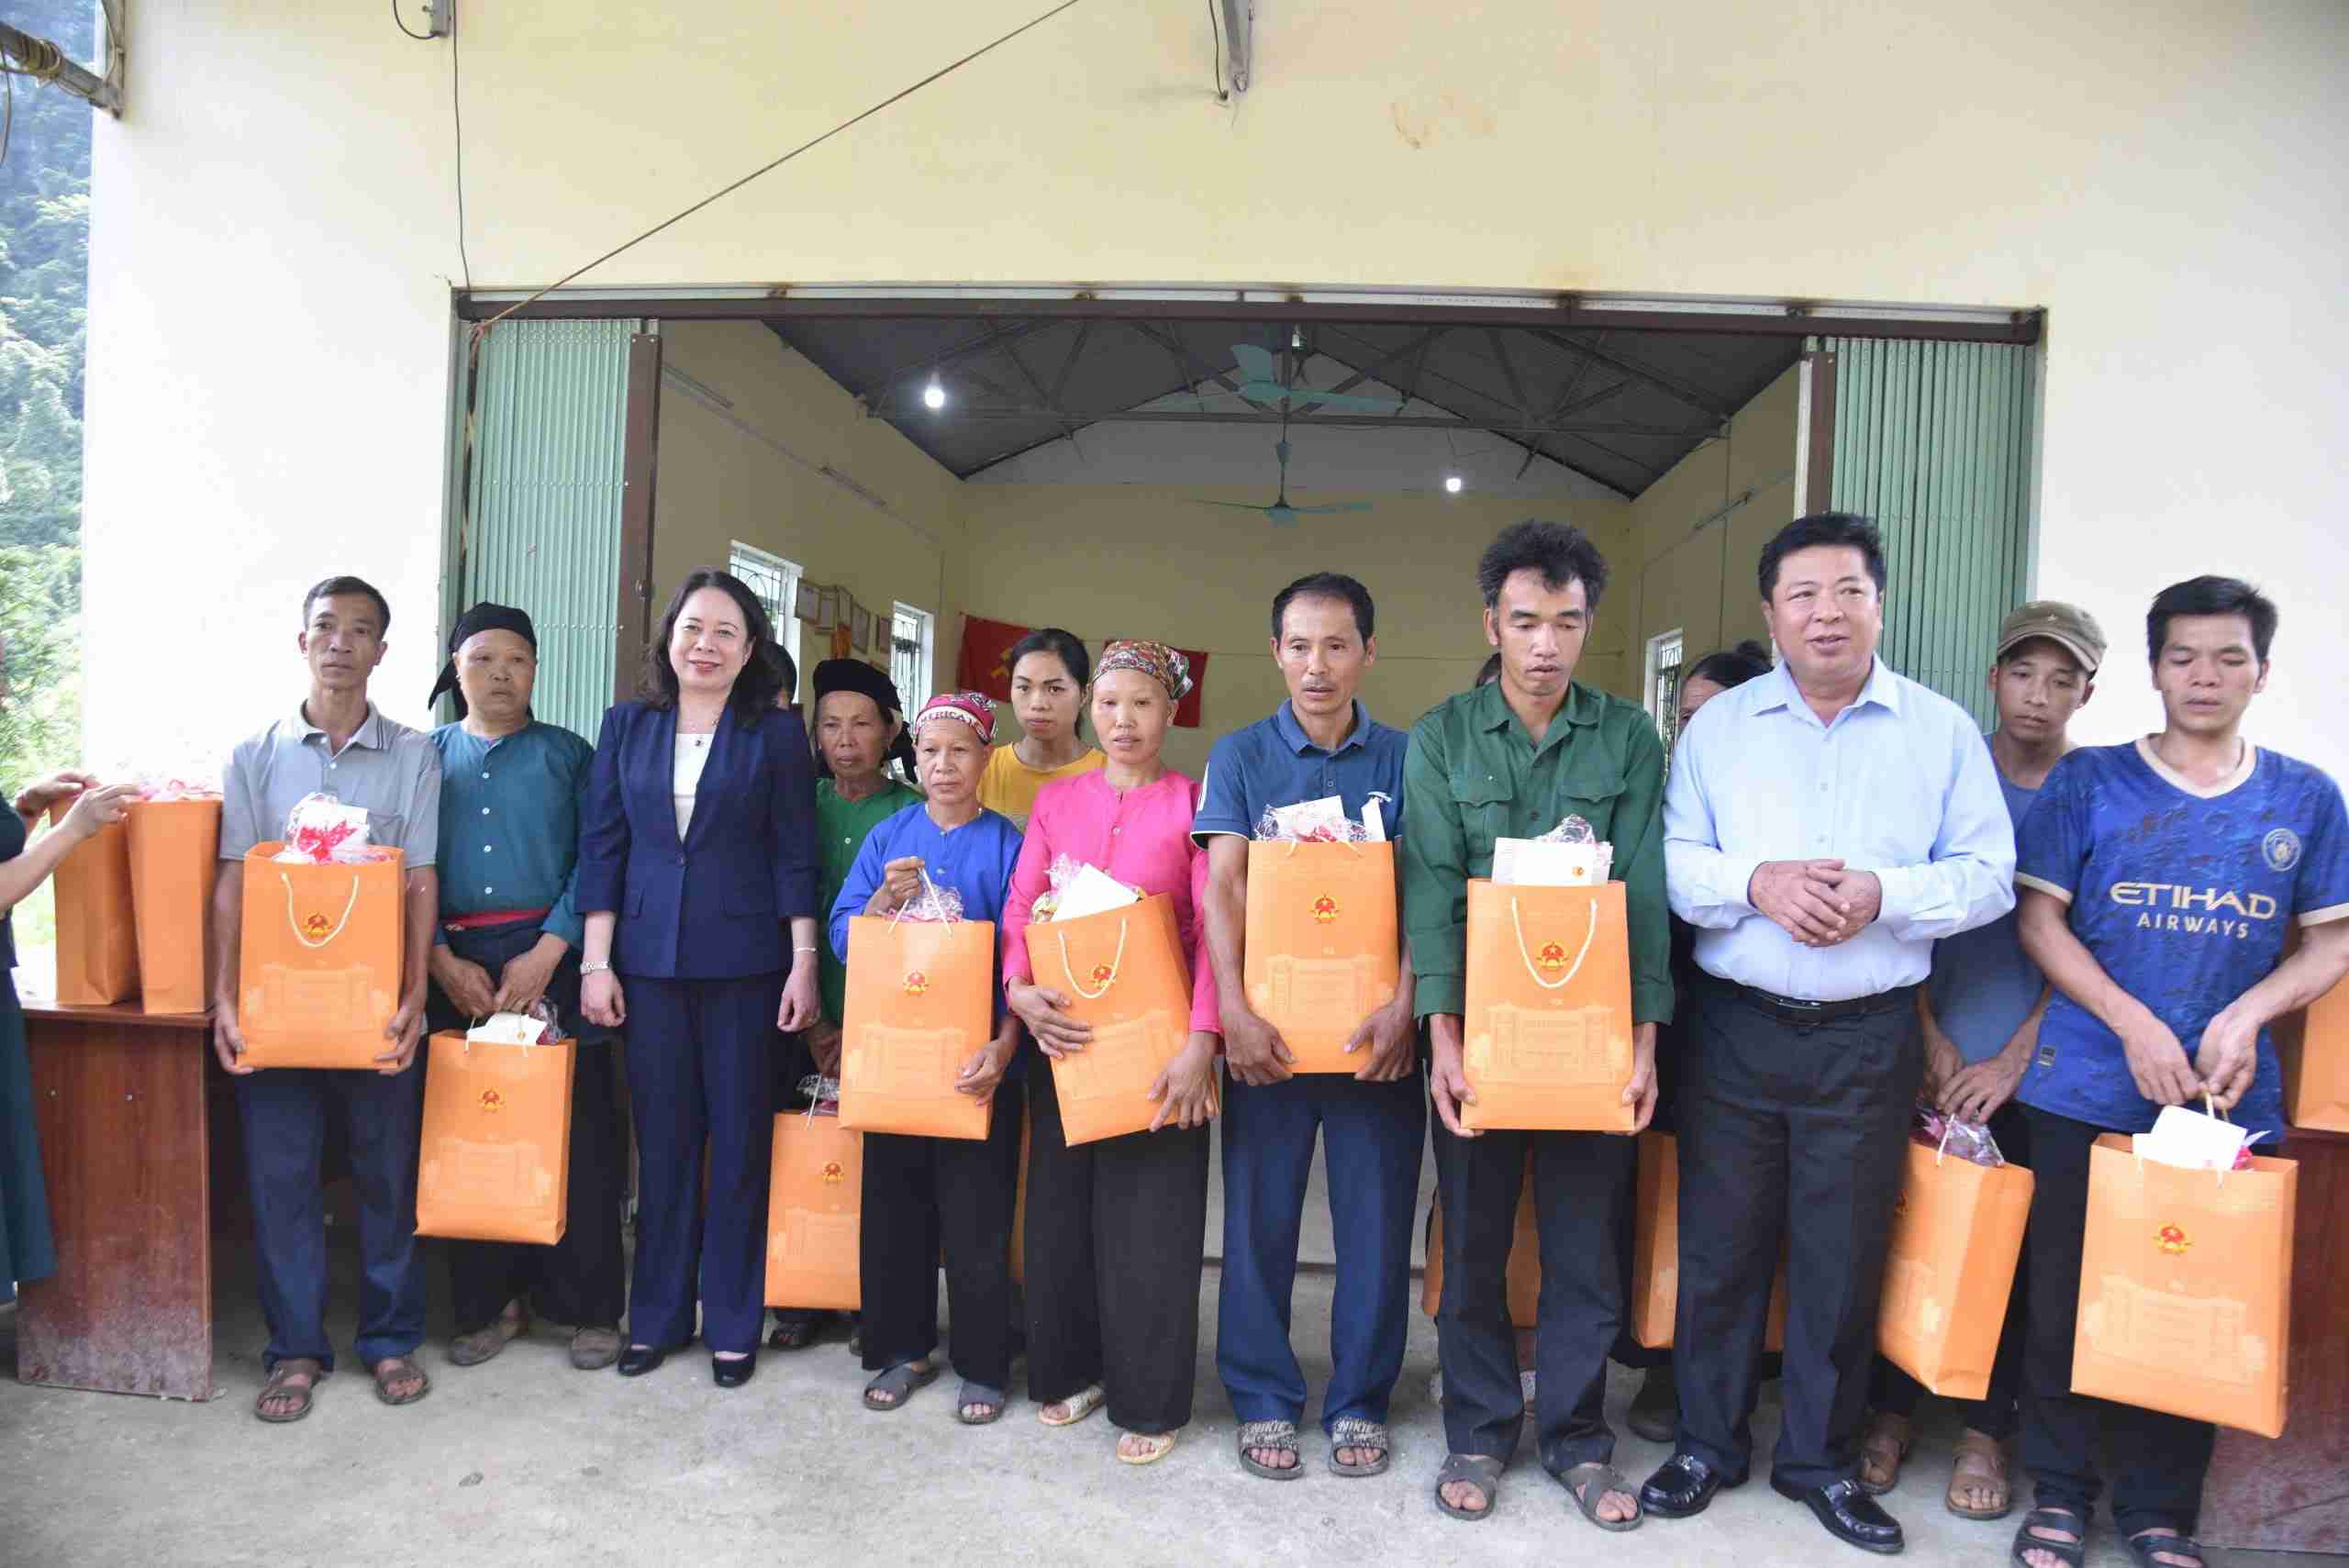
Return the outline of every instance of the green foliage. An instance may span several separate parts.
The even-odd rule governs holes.
[[[0,790],[78,759],[81,747],[80,580],[91,108],[60,88],[18,76],[7,84],[14,96],[7,150],[0,165]],[[84,0],[24,0],[8,7],[13,25],[53,39],[85,63],[95,57],[95,7]]]

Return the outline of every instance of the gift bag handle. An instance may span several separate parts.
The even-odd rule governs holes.
[[[360,890],[360,878],[355,872],[352,876],[351,891],[344,911],[327,936],[313,940],[302,931],[296,914],[290,874],[281,871],[281,879],[284,888],[289,928],[298,942],[306,948],[316,950],[328,946],[341,934],[355,906],[357,895]]]
[[[948,912],[937,889],[928,875],[925,864],[919,871],[928,903],[941,921],[950,926],[960,924],[960,917]],[[892,912],[892,926],[897,924],[913,905],[909,902]]]
[[[1089,1000],[1099,999],[1116,984],[1122,963],[1122,957],[1127,937],[1128,922],[1121,919],[1119,938],[1108,977],[1097,990],[1087,990],[1078,979],[1073,963],[1069,959],[1064,931],[1056,931],[1064,969],[1071,985],[1083,997]]]
[[[1546,980],[1541,975],[1528,950],[1522,929],[1518,900],[1513,894],[1510,902],[1513,927],[1521,960],[1529,975],[1538,985],[1546,990],[1555,990],[1566,985],[1576,976],[1595,937],[1598,907],[1595,898],[1589,906],[1590,922],[1582,944],[1572,965],[1556,980]]]

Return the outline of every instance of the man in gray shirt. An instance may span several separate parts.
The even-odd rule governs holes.
[[[368,682],[384,654],[390,607],[376,589],[354,576],[332,576],[307,591],[298,644],[309,667],[308,695],[295,711],[238,744],[227,766],[214,916],[214,1019],[216,1055],[236,1080],[254,1218],[262,1307],[271,1334],[256,1414],[266,1422],[292,1421],[308,1414],[316,1385],[335,1361],[324,1323],[328,1273],[320,1160],[329,1104],[340,1106],[357,1194],[363,1268],[357,1349],[385,1404],[406,1404],[424,1396],[429,1382],[411,1355],[424,1336],[426,1284],[415,1258],[415,1201],[424,1072],[417,1064],[438,899],[440,757],[427,735],[384,718],[368,699]],[[281,838],[289,811],[314,792],[368,810],[371,842],[405,851],[405,964],[398,1004],[376,1072],[245,1066],[238,1016],[244,857],[256,844]]]

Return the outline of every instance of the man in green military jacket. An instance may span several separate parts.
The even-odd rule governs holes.
[[[1402,844],[1406,924],[1431,1048],[1431,1095],[1441,1125],[1433,1133],[1444,1218],[1443,1296],[1437,1318],[1448,1450],[1438,1482],[1438,1505],[1455,1517],[1482,1517],[1498,1502],[1498,1477],[1517,1444],[1523,1409],[1506,1297],[1506,1270],[1526,1159],[1531,1156],[1544,1284],[1536,1340],[1536,1421],[1540,1459],[1592,1523],[1619,1531],[1642,1521],[1635,1490],[1611,1464],[1614,1436],[1602,1413],[1607,1359],[1624,1313],[1620,1240],[1635,1170],[1632,1139],[1609,1133],[1470,1131],[1460,1125],[1460,1104],[1474,1101],[1463,1070],[1466,882],[1489,874],[1497,838],[1536,838],[1575,815],[1613,847],[1613,878],[1626,884],[1636,1067],[1625,1096],[1642,1129],[1654,1110],[1654,1033],[1673,1009],[1661,817],[1664,756],[1655,727],[1642,708],[1573,680],[1608,578],[1608,565],[1587,538],[1572,526],[1529,520],[1501,531],[1478,562],[1486,640],[1500,651],[1500,679],[1437,705],[1414,726],[1406,762]]]

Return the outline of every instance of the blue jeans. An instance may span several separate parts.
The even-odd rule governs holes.
[[[1401,1370],[1408,1323],[1411,1242],[1426,1112],[1425,1089],[1417,1073],[1397,1083],[1372,1084],[1338,1074],[1300,1074],[1284,1083],[1252,1087],[1230,1079],[1226,1084],[1221,1152],[1225,1192],[1224,1257],[1219,1287],[1218,1369],[1241,1421],[1301,1418],[1308,1387],[1290,1344],[1292,1296],[1302,1213],[1319,1126],[1324,1149],[1337,1260],[1330,1329],[1333,1370],[1320,1408],[1323,1429],[1345,1416],[1386,1422],[1392,1388]]]
[[[424,1339],[426,1306],[425,1279],[416,1257],[415,1212],[424,1070],[420,1061],[395,1077],[366,1071],[273,1068],[235,1078],[256,1235],[262,1302],[270,1334],[264,1366],[290,1358],[313,1357],[330,1372],[336,1362],[324,1321],[328,1281],[320,1162],[330,1105],[340,1108],[357,1195],[362,1268],[356,1353],[364,1365],[412,1352]]]

